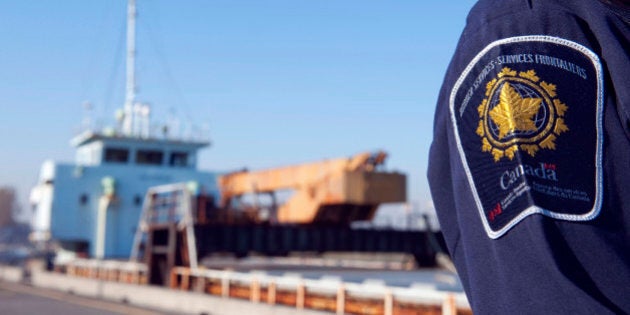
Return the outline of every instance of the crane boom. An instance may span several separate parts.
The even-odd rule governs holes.
[[[280,223],[328,223],[343,224],[360,220],[371,220],[379,204],[387,202],[404,202],[406,198],[406,178],[404,174],[377,171],[377,167],[383,164],[387,156],[385,152],[379,151],[375,153],[367,152],[358,154],[349,158],[341,158],[257,171],[244,171],[225,175],[219,178],[222,205],[227,206],[233,198],[248,194],[273,193],[279,190],[292,189],[296,191],[291,198],[277,209],[276,220]]]

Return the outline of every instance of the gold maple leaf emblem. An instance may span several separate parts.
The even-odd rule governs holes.
[[[510,160],[514,159],[519,151],[524,152],[534,157],[540,149],[556,150],[556,141],[559,136],[569,130],[564,117],[569,107],[557,98],[557,85],[541,80],[533,69],[518,72],[505,66],[497,76],[486,83],[485,97],[476,109],[480,119],[475,131],[482,139],[481,151],[492,153],[495,163],[505,157]],[[533,88],[538,92],[534,97],[522,97],[513,86],[508,83],[512,80]],[[537,126],[534,118],[542,106],[548,107],[549,118],[544,122],[544,126]],[[491,121],[498,127],[498,135],[488,133]],[[516,137],[506,139],[511,134]],[[524,134],[517,134],[518,130]],[[496,100],[495,93],[499,94]]]
[[[539,109],[542,99],[540,98],[522,98],[516,90],[506,82],[501,89],[499,97],[499,104],[492,109],[489,113],[491,119],[499,127],[499,139],[503,138],[512,132],[517,131],[536,131],[537,128],[533,119]]]

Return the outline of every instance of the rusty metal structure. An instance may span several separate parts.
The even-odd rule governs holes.
[[[405,175],[381,171],[386,155],[383,151],[374,154],[364,153],[345,159],[336,159],[253,172],[241,172],[228,174],[220,178],[221,195],[218,201],[211,195],[206,195],[193,185],[182,183],[153,187],[147,192],[131,255],[132,260],[146,262],[148,269],[148,281],[153,284],[168,284],[170,270],[176,267],[197,268],[199,259],[218,253],[227,253],[242,257],[252,254],[271,256],[283,256],[297,252],[359,252],[404,253],[412,255],[420,266],[435,266],[435,256],[443,247],[439,232],[386,229],[354,229],[350,223],[371,220],[378,206],[385,202],[404,202],[406,197]],[[249,205],[238,199],[247,194],[271,194],[271,205]],[[277,204],[274,192],[291,188],[296,191],[284,204]],[[270,209],[271,214],[261,216],[261,211]]]

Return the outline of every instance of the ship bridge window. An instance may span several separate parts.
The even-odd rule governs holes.
[[[88,194],[84,193],[80,195],[79,200],[79,204],[83,206],[87,205],[89,198]]]
[[[127,149],[117,148],[106,148],[105,151],[105,161],[107,162],[118,163],[127,163],[129,158],[129,152]]]
[[[152,150],[139,150],[136,154],[136,162],[139,164],[157,165],[161,165],[162,163],[164,153],[162,151]]]
[[[188,154],[185,152],[173,152],[172,154],[171,152],[169,164],[172,166],[181,166],[183,167],[188,165]]]
[[[133,199],[133,202],[135,206],[139,206],[142,205],[143,200],[140,194],[136,194]]]

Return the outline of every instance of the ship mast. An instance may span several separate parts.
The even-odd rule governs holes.
[[[127,49],[126,68],[126,94],[124,108],[123,133],[128,136],[134,135],[135,116],[134,111],[136,93],[135,70],[135,63],[136,49],[135,45],[136,21],[136,0],[129,0],[127,10],[127,22],[126,45]]]

